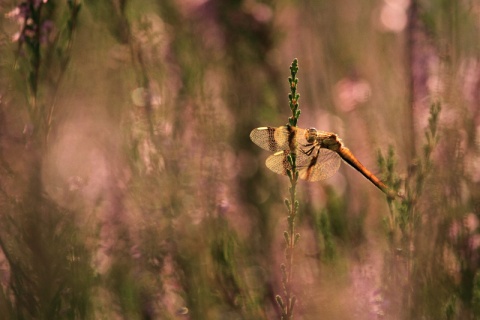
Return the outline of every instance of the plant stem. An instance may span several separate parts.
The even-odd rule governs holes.
[[[286,266],[282,263],[282,281],[284,289],[286,303],[284,303],[281,297],[277,296],[277,301],[282,311],[281,320],[289,320],[293,319],[293,312],[296,300],[295,296],[292,289],[294,257],[293,255],[295,246],[299,238],[299,234],[295,231],[295,221],[298,210],[299,204],[296,198],[296,189],[298,178],[298,172],[296,166],[296,140],[293,136],[290,140],[289,144],[290,153],[287,158],[291,170],[286,170],[290,181],[290,185],[289,189],[290,197],[284,200],[288,210],[288,229],[284,233],[286,244],[285,254],[286,260]],[[291,91],[289,95],[290,105],[293,114],[289,118],[288,127],[295,127],[297,123],[300,112],[298,105],[299,94],[296,92],[298,80],[296,76],[298,69],[298,62],[295,58],[290,68],[291,72],[291,76],[289,80]],[[290,130],[290,134],[294,135],[297,132],[294,130]]]

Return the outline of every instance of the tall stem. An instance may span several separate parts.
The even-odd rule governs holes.
[[[294,249],[300,235],[295,231],[295,221],[298,210],[299,204],[296,198],[296,187],[298,179],[298,172],[296,166],[296,149],[297,149],[295,136],[296,132],[295,127],[297,123],[300,112],[298,105],[299,94],[296,92],[298,80],[296,76],[298,69],[298,62],[295,58],[290,68],[291,72],[291,76],[289,80],[291,91],[289,95],[290,106],[292,114],[287,125],[290,129],[289,147],[290,153],[287,158],[290,168],[287,172],[290,181],[290,185],[289,189],[290,197],[284,200],[288,210],[288,227],[284,234],[286,245],[285,251],[286,263],[281,265],[282,275],[282,282],[284,290],[284,296],[286,301],[284,302],[281,296],[277,295],[276,298],[282,312],[281,320],[289,320],[293,319],[293,312],[296,300],[292,287],[294,259]]]

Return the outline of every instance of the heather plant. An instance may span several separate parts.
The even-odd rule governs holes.
[[[3,316],[12,319],[34,318],[38,319],[85,318],[89,316],[90,306],[89,291],[94,277],[90,265],[91,253],[83,241],[86,234],[77,228],[74,211],[59,204],[47,193],[42,181],[43,175],[44,152],[47,146],[47,140],[54,123],[57,94],[68,66],[80,5],[77,1],[68,1],[66,6],[57,6],[54,2],[40,1],[24,1],[7,14],[7,18],[15,20],[19,29],[12,38],[17,46],[13,57],[14,75],[11,79],[16,79],[21,89],[17,92],[16,103],[26,107],[17,111],[21,114],[26,111],[26,122],[24,132],[24,140],[7,139],[3,142],[11,146],[20,144],[25,140],[25,151],[17,154],[17,159],[13,162],[10,154],[6,154],[2,159],[2,172],[1,201],[2,205],[0,247],[7,265],[6,273],[9,280],[2,294]],[[10,112],[6,102],[3,106],[4,116]],[[24,102],[17,98],[23,94]],[[22,170],[18,163],[28,168]],[[63,31],[54,34],[54,29]],[[5,127],[4,134],[9,131]]]
[[[7,14],[8,18],[15,20],[19,27],[13,38],[17,44],[17,48],[15,56],[15,66],[22,81],[26,85],[25,92],[26,104],[30,122],[26,131],[27,135],[35,134],[42,144],[46,144],[52,127],[55,114],[59,88],[69,64],[73,41],[74,41],[78,17],[81,7],[81,2],[74,0],[68,0],[66,6],[57,5],[51,1],[24,1]]]
[[[430,110],[430,116],[425,134],[425,142],[421,156],[415,162],[412,174],[405,180],[405,193],[397,202],[387,199],[389,207],[388,215],[384,219],[389,245],[389,252],[385,261],[386,291],[390,299],[400,299],[396,305],[401,305],[403,300],[407,305],[413,304],[411,291],[406,291],[405,296],[401,297],[396,293],[394,288],[411,286],[415,272],[415,264],[418,259],[416,247],[418,242],[418,235],[422,229],[422,220],[419,205],[425,185],[433,168],[432,155],[439,141],[438,128],[440,110],[440,103],[432,103]],[[385,181],[397,192],[400,188],[402,180],[395,171],[396,165],[395,153],[391,145],[385,157],[379,152],[377,160]]]
[[[284,199],[287,207],[288,213],[287,219],[288,227],[284,233],[285,245],[285,253],[286,263],[281,265],[282,285],[284,291],[283,296],[277,295],[276,298],[278,304],[281,309],[281,319],[286,320],[293,319],[293,312],[297,298],[293,292],[294,276],[294,255],[295,247],[301,235],[296,232],[296,228],[295,224],[299,208],[299,203],[297,199],[297,185],[299,174],[296,165],[296,145],[290,145],[290,154],[286,157],[290,168],[286,171],[290,181],[289,194],[289,198]],[[290,67],[291,75],[288,80],[290,85],[289,102],[292,115],[288,120],[288,126],[296,126],[301,112],[298,101],[300,96],[297,92],[298,80],[296,77],[298,70],[298,60],[294,59]],[[290,142],[293,144],[296,142]]]
[[[0,319],[244,319],[346,319],[476,319],[480,313],[478,128],[479,113],[478,4],[464,1],[263,1],[87,0],[50,1],[0,0]],[[301,158],[291,153],[285,160],[291,170],[287,179],[270,174],[247,135],[252,128],[289,119],[288,125],[295,126],[299,116],[296,59],[287,86],[282,73],[295,55],[308,75],[302,78],[302,123],[336,133],[363,163],[403,198],[387,199],[347,165],[326,181],[302,184],[294,172]],[[290,111],[281,103],[290,91]],[[383,150],[375,166],[375,149]]]

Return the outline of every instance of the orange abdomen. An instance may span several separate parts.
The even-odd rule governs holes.
[[[383,192],[389,196],[393,198],[395,193],[391,190],[379,179],[363,165],[356,158],[349,149],[342,146],[338,151],[338,153],[345,162],[346,162],[362,174]]]

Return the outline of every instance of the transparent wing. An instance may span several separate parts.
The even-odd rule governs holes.
[[[306,144],[303,133],[304,129],[293,127],[289,128],[286,126],[282,126],[277,128],[271,127],[263,127],[257,128],[251,131],[250,135],[250,139],[256,144],[262,148],[269,151],[273,152],[285,150],[289,150],[289,136],[293,134],[295,138],[299,144]]]
[[[307,154],[307,153],[301,151],[297,153],[296,160],[297,168],[299,172],[299,177],[304,180],[311,181],[317,181],[329,178],[331,176],[338,170],[342,159],[334,152],[327,149],[319,148],[315,148],[312,153]],[[268,157],[266,161],[266,166],[275,173],[286,175],[287,171],[291,169],[291,167],[287,159],[288,154],[290,153],[289,150],[282,150]]]
[[[308,163],[298,163],[299,177],[304,180],[311,181],[318,181],[326,179],[330,177],[335,174],[338,170],[340,166],[341,162],[341,157],[336,153],[328,149],[322,148],[318,148],[313,151],[312,156],[308,156]]]
[[[278,174],[281,174],[286,175],[288,170],[292,168],[288,162],[287,157],[290,152],[289,150],[284,150],[276,153],[270,156],[266,159],[266,166],[272,171]]]

